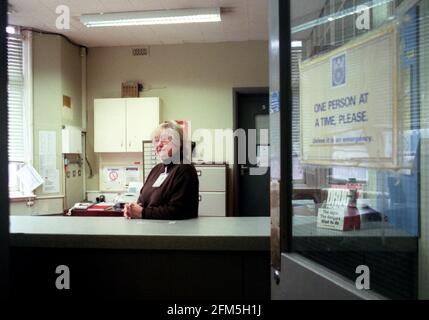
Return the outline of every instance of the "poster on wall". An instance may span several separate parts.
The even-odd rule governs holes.
[[[396,53],[396,37],[394,29],[390,28],[374,33],[369,33],[333,51],[302,62],[300,66],[300,106],[301,112],[300,125],[302,142],[301,147],[302,163],[307,164],[376,167],[397,167],[396,144],[396,87],[395,83]]]
[[[107,166],[102,168],[101,169],[102,177],[101,186],[100,186],[102,191],[124,191],[125,189],[126,171],[124,167],[116,166]]]

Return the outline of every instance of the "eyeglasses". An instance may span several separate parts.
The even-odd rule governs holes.
[[[161,144],[165,145],[169,143],[173,140],[173,137],[171,136],[162,136],[160,137],[158,136],[153,138],[153,144],[157,144],[161,142]]]

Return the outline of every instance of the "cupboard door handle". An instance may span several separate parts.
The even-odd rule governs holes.
[[[197,170],[197,176],[202,176],[202,171],[201,170]]]
[[[202,196],[200,194],[198,198],[199,202],[203,201],[202,200]]]

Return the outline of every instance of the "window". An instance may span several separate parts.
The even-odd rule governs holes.
[[[32,161],[31,148],[31,99],[29,87],[30,71],[30,59],[25,58],[30,55],[30,47],[29,42],[20,32],[19,28],[10,26],[7,29],[8,35],[7,39],[8,65],[8,119],[9,123],[8,132],[9,139],[8,143],[9,171],[9,189],[10,197],[15,197],[24,195],[24,191],[18,178],[17,173],[24,163],[28,163]]]
[[[302,15],[299,25],[292,28],[292,38],[303,42],[298,77],[292,67],[293,106],[291,113],[293,126],[293,157],[298,156],[299,165],[293,165],[293,221],[291,250],[304,256],[350,279],[354,285],[360,267],[367,267],[370,272],[370,289],[389,298],[398,299],[429,298],[429,286],[428,241],[429,237],[428,174],[428,124],[429,0],[382,1],[330,0],[311,14]],[[292,55],[292,66],[296,63],[297,55]],[[304,180],[299,178],[302,170]]]

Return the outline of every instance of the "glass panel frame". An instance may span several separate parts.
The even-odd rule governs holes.
[[[420,148],[425,134],[420,122],[428,120],[421,116],[423,105],[420,100],[421,84],[417,73],[426,66],[421,65],[421,45],[418,40],[422,25],[428,23],[429,8],[423,16],[419,7],[427,1],[381,1],[331,0],[316,14],[303,16],[300,25],[292,25],[292,40],[303,41],[303,51],[300,63],[300,84],[292,87],[292,96],[299,91],[300,153],[298,159],[293,158],[292,238],[288,252],[298,253],[346,277],[360,289],[357,280],[362,267],[367,267],[371,275],[369,286],[371,290],[393,299],[414,299],[419,297],[419,258],[418,249],[422,228],[426,231],[427,227],[420,225],[421,214],[429,214],[421,211],[420,186],[423,172],[420,159],[425,151]],[[376,138],[368,124],[391,123],[391,139],[385,134]],[[337,57],[341,57],[338,66],[346,80],[333,82],[334,68]],[[373,140],[350,140],[357,127]],[[341,98],[354,96],[358,100],[348,105]],[[356,119],[357,112],[367,110],[365,119]],[[377,54],[377,50],[392,57],[391,62]],[[287,111],[293,122],[298,117],[291,111]],[[384,99],[384,104],[377,100],[391,95],[391,101]],[[391,73],[383,73],[392,65]],[[360,155],[352,150],[367,152]],[[372,110],[381,109],[379,115]],[[317,134],[324,137],[316,141]],[[359,5],[366,5],[366,11]],[[373,52],[365,57],[359,56]]]

